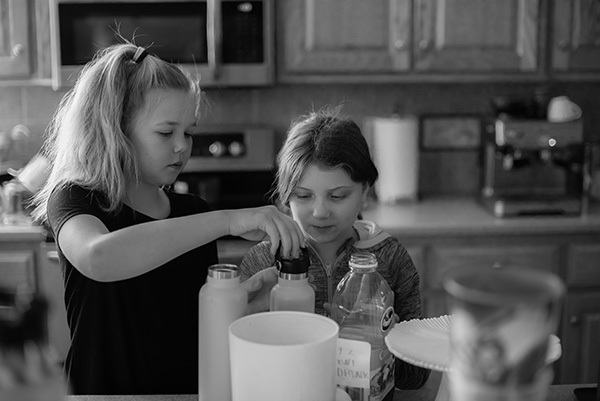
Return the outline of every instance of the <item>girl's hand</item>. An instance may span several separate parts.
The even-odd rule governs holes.
[[[273,266],[266,269],[259,271],[247,280],[242,283],[242,287],[248,292],[248,303],[246,311],[246,314],[249,314],[266,311],[270,311],[270,293],[272,288],[278,281],[278,273],[276,267]]]
[[[275,254],[280,244],[282,245],[282,256],[287,257],[298,257],[300,253],[300,247],[304,246],[304,236],[298,224],[290,217],[282,213],[274,206],[264,206],[264,207],[244,209],[230,210],[229,219],[229,234],[241,237],[250,240],[257,241],[270,240],[271,244],[271,253]]]

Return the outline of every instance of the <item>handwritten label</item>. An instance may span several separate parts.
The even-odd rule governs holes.
[[[346,386],[360,388],[370,388],[370,369],[371,345],[366,342],[339,338],[337,343],[338,351],[336,356],[337,362],[337,384],[341,386]]]

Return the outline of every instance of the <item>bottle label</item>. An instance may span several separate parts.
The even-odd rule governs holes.
[[[338,338],[337,367],[337,384],[350,395],[353,401],[361,400],[376,401],[382,400],[394,387],[394,357],[386,347],[381,348],[373,347],[367,342]]]
[[[337,369],[337,381],[338,385],[343,386],[355,387],[369,389],[370,385],[370,373],[371,345],[367,342],[338,338]]]

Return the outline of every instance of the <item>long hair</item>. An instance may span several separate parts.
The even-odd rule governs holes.
[[[300,180],[307,166],[313,163],[326,168],[343,168],[350,176],[353,181],[365,185],[373,186],[378,177],[378,171],[371,157],[368,145],[358,125],[348,117],[342,114],[341,106],[324,108],[296,118],[292,123],[288,131],[285,142],[277,156],[276,165],[276,187],[272,196],[273,201],[282,209],[287,211],[290,196]]]
[[[51,160],[52,168],[48,180],[32,201],[35,208],[32,214],[35,219],[42,222],[46,220],[48,198],[54,190],[73,183],[102,193],[106,200],[105,211],[114,212],[121,208],[129,181],[138,177],[138,164],[129,137],[130,126],[139,110],[144,106],[144,98],[148,91],[158,88],[182,90],[195,95],[197,119],[202,95],[198,82],[175,65],[162,60],[152,55],[138,59],[135,52],[141,49],[132,43],[120,43],[100,50],[89,63],[85,65],[73,88],[63,97],[46,131],[46,139],[41,151]]]

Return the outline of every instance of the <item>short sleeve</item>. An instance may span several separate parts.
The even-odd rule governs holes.
[[[56,238],[63,224],[72,217],[83,214],[89,214],[101,218],[106,213],[101,211],[98,193],[82,187],[74,185],[70,185],[62,188],[57,188],[50,196],[48,202],[48,221],[54,237]]]

